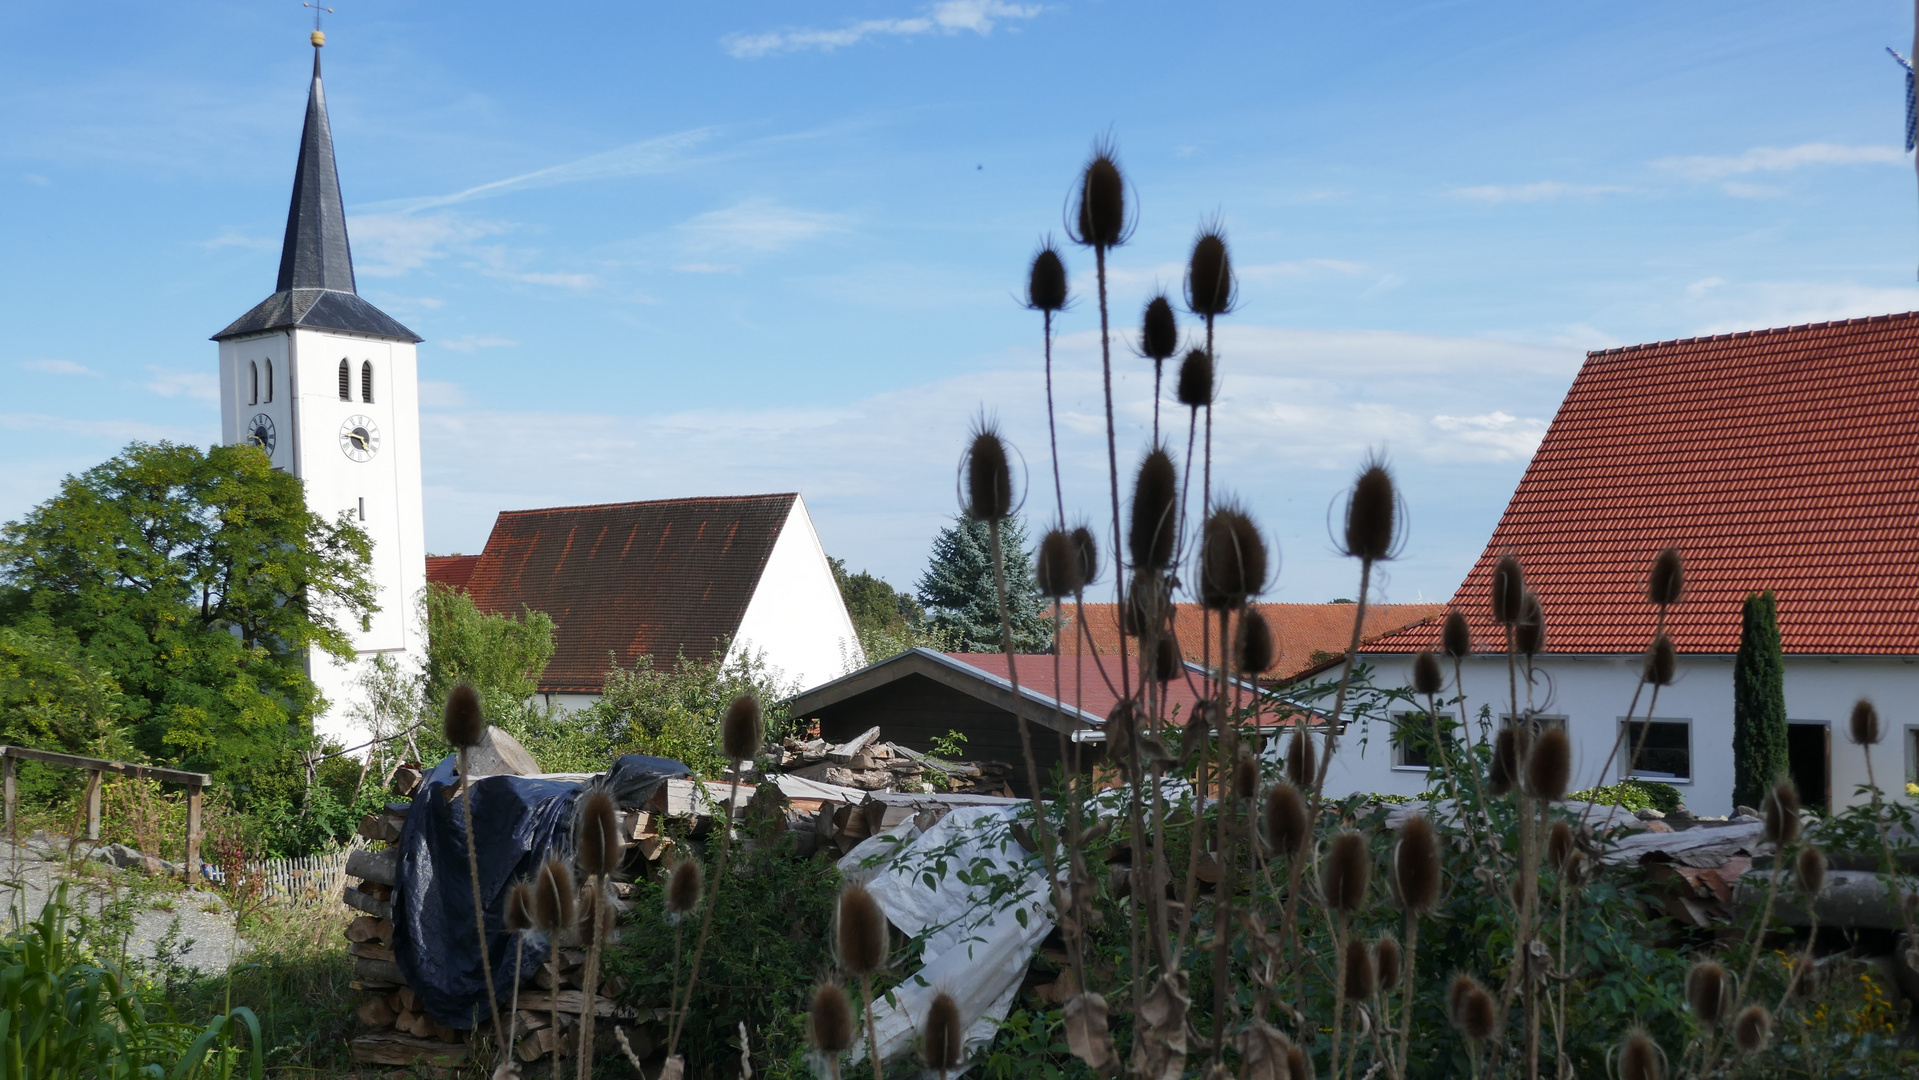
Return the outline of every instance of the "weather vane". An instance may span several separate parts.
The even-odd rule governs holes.
[[[321,24],[323,14],[330,14],[334,12],[333,8],[325,7],[318,3],[303,1],[301,6],[313,9],[314,13],[314,29],[311,36],[312,44],[317,48],[324,45],[324,35]]]

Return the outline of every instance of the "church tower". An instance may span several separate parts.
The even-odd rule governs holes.
[[[315,29],[313,71],[275,292],[213,337],[218,344],[224,442],[254,442],[268,452],[274,465],[303,479],[309,509],[329,520],[347,513],[373,540],[372,573],[379,608],[366,631],[343,617],[359,658],[345,665],[322,653],[308,657],[309,673],[330,705],[315,721],[316,733],[350,746],[360,741],[353,714],[360,699],[359,674],[374,654],[417,663],[424,657],[425,635],[416,607],[426,585],[416,347],[422,338],[357,295],[319,60],[325,37]]]

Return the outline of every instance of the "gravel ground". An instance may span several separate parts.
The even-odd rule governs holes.
[[[5,905],[7,926],[20,919],[22,890],[27,919],[36,917],[61,881],[69,883],[69,904],[83,908],[93,917],[130,908],[131,928],[127,941],[128,952],[146,959],[155,956],[156,946],[173,933],[177,961],[204,972],[224,971],[237,951],[244,953],[248,945],[236,938],[233,913],[216,893],[188,889],[177,880],[157,880],[136,869],[119,869],[88,858],[97,845],[83,841],[70,851],[67,839],[38,833],[16,845],[0,836],[0,903]]]

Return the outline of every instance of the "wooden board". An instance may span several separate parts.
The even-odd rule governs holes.
[[[450,1044],[434,1039],[424,1039],[395,1032],[383,1032],[359,1036],[351,1043],[351,1055],[355,1063],[404,1066],[417,1063],[445,1067],[457,1066],[467,1060],[467,1047],[462,1044]]]
[[[378,961],[393,962],[395,958],[393,951],[389,946],[372,942],[356,942],[349,945],[349,953],[357,958],[368,959]]]
[[[542,991],[522,992],[519,1001],[520,1009],[551,1012],[557,998],[558,1012],[578,1016],[584,1010],[584,993],[579,990],[561,990],[556,992]],[[604,997],[595,997],[594,1010],[595,1016],[608,1017],[632,1018],[638,1015],[633,1009],[621,1007]]]
[[[387,901],[373,898],[360,889],[350,885],[344,888],[342,898],[346,905],[381,920],[388,920],[391,916],[391,904]]]
[[[349,853],[345,869],[347,875],[389,886],[396,885],[399,850],[395,847],[376,853],[357,848]]]
[[[390,961],[364,957],[356,957],[354,971],[357,978],[365,982],[378,983],[405,984],[405,977],[396,964]]]
[[[212,778],[207,774],[139,765],[14,746],[0,746],[0,755],[10,758],[71,767],[92,771],[103,771],[139,778],[146,778],[195,787],[211,786]]]
[[[350,922],[344,933],[348,941],[356,943],[376,941],[381,942],[390,942],[393,934],[393,925],[389,921],[369,915],[360,915]]]

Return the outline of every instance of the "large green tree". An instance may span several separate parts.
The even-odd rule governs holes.
[[[1783,655],[1774,592],[1750,594],[1744,601],[1742,634],[1733,672],[1734,690],[1734,804],[1759,808],[1771,784],[1788,773],[1787,728],[1783,678]]]
[[[961,518],[942,530],[935,540],[931,559],[918,584],[918,600],[932,611],[931,624],[949,636],[957,652],[999,652],[1002,639],[988,524]],[[1002,521],[1001,536],[1010,619],[1015,649],[1020,652],[1047,652],[1053,647],[1053,629],[1033,577],[1033,566],[1025,532],[1017,517]]]
[[[156,761],[220,774],[253,798],[295,798],[305,783],[298,756],[312,744],[310,719],[325,705],[305,670],[310,652],[352,656],[346,624],[365,622],[375,608],[368,537],[343,516],[331,522],[307,510],[302,483],[251,446],[198,447],[135,443],[118,456],[63,483],[59,494],[0,531],[0,623],[41,641],[70,643],[78,671],[110,676],[120,696],[114,706],[134,745]]]

